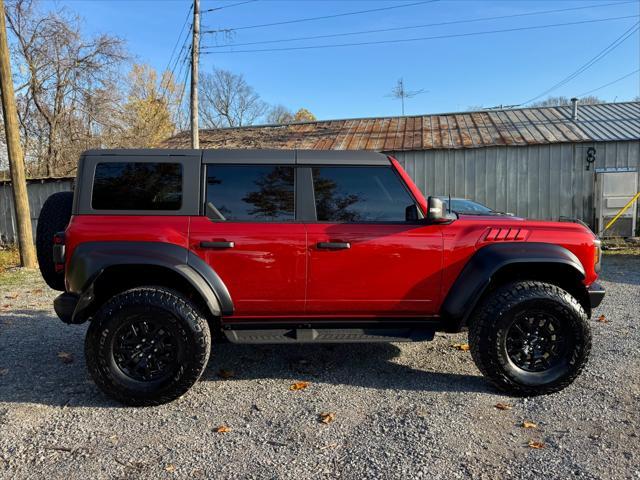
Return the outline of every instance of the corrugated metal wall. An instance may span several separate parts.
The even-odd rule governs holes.
[[[621,142],[608,142],[540,145],[516,147],[494,147],[452,150],[435,150],[392,152],[411,176],[425,195],[448,195],[476,200],[496,210],[511,212],[528,218],[557,220],[561,216],[576,217],[589,224],[593,224],[595,168],[640,168],[640,141]],[[587,172],[586,154],[589,147],[596,148],[596,161]]]
[[[35,240],[36,225],[40,210],[44,202],[51,194],[62,191],[71,191],[73,183],[71,180],[64,179],[62,180],[35,182],[29,182],[28,187],[28,192],[33,231]],[[15,243],[17,240],[17,233],[15,227],[15,221],[13,203],[13,196],[11,188],[9,184],[0,184],[0,243]]]

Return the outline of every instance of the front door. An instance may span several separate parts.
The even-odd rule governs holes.
[[[308,314],[356,316],[406,316],[435,314],[439,297],[442,265],[442,228],[412,219],[415,201],[395,170],[390,166],[321,166],[311,167],[317,222],[307,223],[309,266],[306,310]]]
[[[191,217],[190,234],[190,247],[213,268],[227,286],[234,304],[234,317],[241,317],[302,314],[304,310],[306,270],[306,231],[303,223],[296,223],[294,190],[295,168],[293,164],[240,164],[230,164],[211,163],[206,165],[205,216]]]

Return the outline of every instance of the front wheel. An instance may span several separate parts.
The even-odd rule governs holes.
[[[469,323],[469,340],[472,356],[480,371],[499,388],[511,394],[530,396],[557,392],[572,383],[586,365],[591,346],[591,335],[585,312],[579,303],[569,293],[554,285],[532,281],[523,281],[503,286],[491,293],[474,313]]]
[[[210,331],[206,320],[192,304],[177,292],[160,287],[141,287],[122,292],[109,300],[99,309],[88,330],[85,342],[85,355],[89,371],[98,387],[108,395],[125,404],[138,406],[157,405],[169,402],[181,396],[196,382],[207,365],[211,344]]]

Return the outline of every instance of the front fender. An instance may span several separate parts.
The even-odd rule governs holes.
[[[72,323],[79,323],[83,317],[82,313],[90,306],[94,299],[93,285],[102,273],[109,267],[128,265],[151,265],[166,268],[180,275],[191,284],[205,300],[213,316],[232,315],[234,308],[228,289],[222,280],[208,264],[187,249],[177,245],[157,242],[87,242],[76,247],[70,262],[66,279],[68,292],[79,297],[74,311]]]
[[[464,267],[452,286],[443,303],[441,313],[445,325],[452,331],[458,331],[464,324],[491,282],[493,276],[501,269],[508,265],[519,264],[563,264],[574,270],[581,279],[585,279],[585,270],[579,259],[572,252],[561,246],[553,244],[532,242],[513,242],[511,243],[499,243],[488,245],[476,251]]]

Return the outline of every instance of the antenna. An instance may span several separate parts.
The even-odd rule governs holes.
[[[449,215],[451,212],[451,196],[449,192],[448,196],[448,200],[449,198],[447,212]]]
[[[428,93],[428,90],[420,89],[421,90],[410,91],[405,89],[403,78],[400,78],[397,82],[396,86],[392,89],[391,93],[385,96],[401,100],[402,115],[404,116],[405,112],[405,108],[404,103],[405,98],[412,98],[416,96],[424,93]]]

